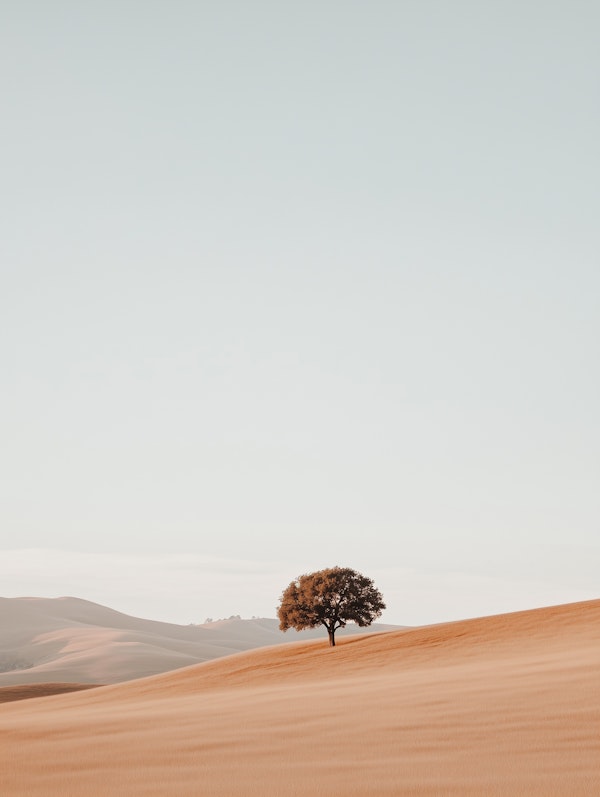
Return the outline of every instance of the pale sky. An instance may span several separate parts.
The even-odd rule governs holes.
[[[600,596],[600,261],[600,49],[600,8],[596,2],[419,0],[303,2],[146,0],[0,0],[0,79],[2,83],[0,249],[0,595],[75,595],[140,615],[182,623],[235,614],[273,616],[281,590],[301,572],[340,564],[372,576],[388,601],[384,622],[418,624]]]

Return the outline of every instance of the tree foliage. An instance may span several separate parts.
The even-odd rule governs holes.
[[[281,630],[285,631],[294,627],[297,631],[322,625],[327,629],[330,645],[335,646],[335,631],[346,626],[347,622],[353,622],[362,627],[369,626],[386,608],[381,594],[375,587],[372,580],[350,568],[334,567],[299,576],[296,580],[292,581],[282,594],[278,612]]]

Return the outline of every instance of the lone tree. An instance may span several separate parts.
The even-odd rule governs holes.
[[[282,594],[278,612],[281,631],[294,627],[297,631],[322,625],[327,629],[330,647],[335,645],[335,631],[346,626],[347,622],[353,622],[362,627],[368,626],[379,616],[386,607],[381,594],[375,587],[372,580],[349,568],[334,567],[299,576],[296,580],[292,581]]]

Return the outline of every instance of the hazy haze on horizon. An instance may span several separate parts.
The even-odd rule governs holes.
[[[273,2],[41,2],[3,2],[0,50],[3,83],[0,332],[0,595],[77,595],[133,613],[182,623],[235,613],[273,616],[280,591],[299,573],[336,564],[352,566],[374,577],[390,606],[382,621],[415,624],[599,596],[600,216],[599,6],[590,2],[343,2],[290,4]]]

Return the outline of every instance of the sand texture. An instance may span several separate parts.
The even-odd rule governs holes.
[[[562,797],[600,794],[600,600],[404,631],[346,638],[334,649],[321,642],[305,642],[250,651],[154,677],[76,693],[0,705],[0,793],[18,797],[98,797],[126,795],[191,795],[205,797],[287,797],[359,795],[512,796],[540,795]]]
[[[271,618],[222,620],[205,625],[178,625],[132,617],[101,605],[73,597],[55,598],[0,598],[0,686],[61,682],[107,684],[136,679],[188,666],[257,647],[293,642],[299,639],[326,638],[325,630],[320,629],[301,632],[289,631],[285,634],[279,630],[277,621]],[[376,625],[365,629],[348,626],[346,633],[398,628],[394,626]]]

